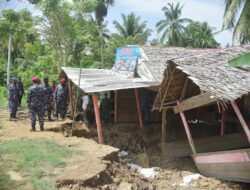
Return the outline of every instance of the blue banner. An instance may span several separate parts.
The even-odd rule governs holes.
[[[137,46],[128,46],[124,47],[121,47],[116,49],[116,58],[114,66],[115,69],[119,71],[134,72],[136,67],[139,55],[139,47]]]

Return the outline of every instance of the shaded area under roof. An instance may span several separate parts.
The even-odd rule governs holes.
[[[149,81],[144,80],[140,78],[128,78],[127,76],[115,71],[104,69],[82,69],[80,83],[79,89],[80,87],[84,92],[88,93],[101,92],[115,90],[127,89],[140,88],[146,87],[159,86],[160,84],[159,82]],[[77,86],[78,86],[79,82],[80,68],[61,67],[63,71],[69,79]]]

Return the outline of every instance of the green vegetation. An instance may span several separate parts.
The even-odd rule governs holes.
[[[3,190],[10,190],[17,189],[18,186],[16,182],[10,179],[10,176],[7,174],[5,173],[7,172],[5,168],[0,164],[0,189]],[[4,160],[0,159],[1,162]]]
[[[123,14],[121,14],[122,20],[123,23],[121,25],[118,21],[114,21],[113,23],[119,34],[120,38],[124,38],[125,39],[130,38],[135,42],[138,44],[144,44],[146,43],[149,36],[150,36],[151,30],[146,28],[147,27],[146,24],[147,22],[145,21],[141,23],[140,22],[141,17],[140,16],[138,17],[132,12],[127,15]]]
[[[224,0],[225,7],[224,16],[223,29],[233,29],[233,41],[236,42],[240,42],[241,44],[248,43],[250,42],[250,24],[249,20],[250,16],[249,17],[250,7],[250,1],[248,0]]]
[[[57,189],[54,181],[52,180],[53,172],[50,168],[59,168],[65,166],[64,159],[72,155],[74,153],[67,148],[58,145],[51,141],[43,140],[13,140],[1,144],[0,149],[0,155],[4,156],[4,159],[0,166],[3,168],[5,172],[11,170],[16,171],[27,176],[30,183],[34,189],[39,190],[44,190],[51,189],[49,190]],[[1,171],[0,178],[0,189],[9,184],[11,180]],[[5,179],[7,179],[5,183]]]
[[[158,33],[162,33],[162,35],[160,39],[160,41],[163,45],[166,41],[168,45],[173,46],[182,46],[183,43],[182,34],[185,29],[184,24],[190,22],[191,20],[192,19],[185,18],[181,18],[181,16],[182,10],[184,5],[180,5],[179,1],[175,6],[174,3],[168,3],[166,7],[165,5],[162,9],[163,13],[164,11],[165,19],[160,21],[156,24],[157,30]]]
[[[107,28],[107,22],[106,17],[111,6],[115,6],[116,0],[75,0],[71,1],[65,0],[27,0],[42,13],[35,17],[30,11],[25,9],[17,11],[15,10],[1,10],[0,29],[0,87],[6,86],[6,67],[8,51],[8,45],[9,33],[12,37],[11,66],[11,75],[21,77],[26,90],[31,84],[31,76],[37,76],[40,78],[47,76],[52,80],[58,81],[58,77],[62,66],[92,68],[111,68],[115,59],[115,49],[118,47],[131,44],[137,44],[142,45],[150,43],[151,45],[174,46],[202,48],[211,48],[220,47],[213,37],[213,28],[205,22],[201,22],[191,21],[191,19],[182,17],[182,11],[185,7],[179,3],[169,3],[161,9],[164,14],[164,18],[156,23],[156,27],[157,31],[160,35],[159,39],[153,39],[149,42],[149,36],[154,32],[147,27],[147,21],[141,20],[142,17],[132,12],[126,15],[121,13],[122,19],[121,23],[115,20],[113,23],[118,32],[112,34]],[[249,16],[250,2],[243,0],[224,0],[225,6],[223,29],[234,28],[234,40],[243,43],[249,42],[250,36],[250,26],[248,21]],[[0,105],[5,106],[3,98],[6,94],[3,89],[0,89]],[[92,54],[88,57],[84,51],[86,47],[92,49]]]
[[[183,33],[183,44],[185,47],[200,48],[218,48],[220,44],[216,42],[212,34],[213,28],[210,27],[207,22],[202,22],[204,23],[198,22],[190,22]]]

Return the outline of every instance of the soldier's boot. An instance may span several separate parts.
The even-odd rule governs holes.
[[[51,117],[51,112],[48,112],[48,121],[53,121]]]
[[[13,113],[10,113],[10,117],[9,120],[12,121],[13,119]]]
[[[42,131],[44,131],[44,126],[42,124],[40,127],[41,132]]]
[[[17,119],[16,114],[18,113],[14,112],[16,113],[13,113],[13,118],[16,119]]]
[[[35,132],[36,130],[35,125],[32,125],[32,128],[30,130],[31,132]]]

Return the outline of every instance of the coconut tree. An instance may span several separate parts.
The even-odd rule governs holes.
[[[104,17],[108,16],[107,15],[109,6],[113,6],[115,4],[115,0],[98,0],[97,6],[95,11],[95,15],[98,25],[101,26],[104,20]]]
[[[187,18],[181,18],[182,9],[184,5],[180,5],[179,1],[175,6],[173,3],[168,3],[166,7],[165,5],[162,9],[165,15],[165,19],[164,20],[160,20],[156,25],[157,29],[157,32],[161,34],[160,42],[163,44],[164,43],[167,41],[168,45],[177,46],[183,45],[182,44],[182,33],[185,29],[185,28],[184,24],[190,22],[191,20]]]
[[[224,0],[225,8],[224,14],[223,29],[228,29],[233,28],[233,42],[240,42],[241,44],[246,43],[250,41],[250,21],[249,23],[250,15],[250,1],[248,0]]]
[[[132,12],[127,15],[123,14],[121,14],[122,20],[122,24],[115,20],[113,23],[120,36],[123,38],[127,38],[132,37],[136,43],[142,44],[146,43],[147,40],[150,35],[151,31],[151,30],[147,28],[147,22],[145,21],[142,22],[140,21],[141,17],[139,16],[137,16]]]
[[[214,40],[213,32],[214,28],[210,27],[207,22],[191,22],[187,25],[186,29],[183,34],[183,45],[186,46],[196,48],[215,48],[219,47],[220,44],[216,42],[215,38]]]

